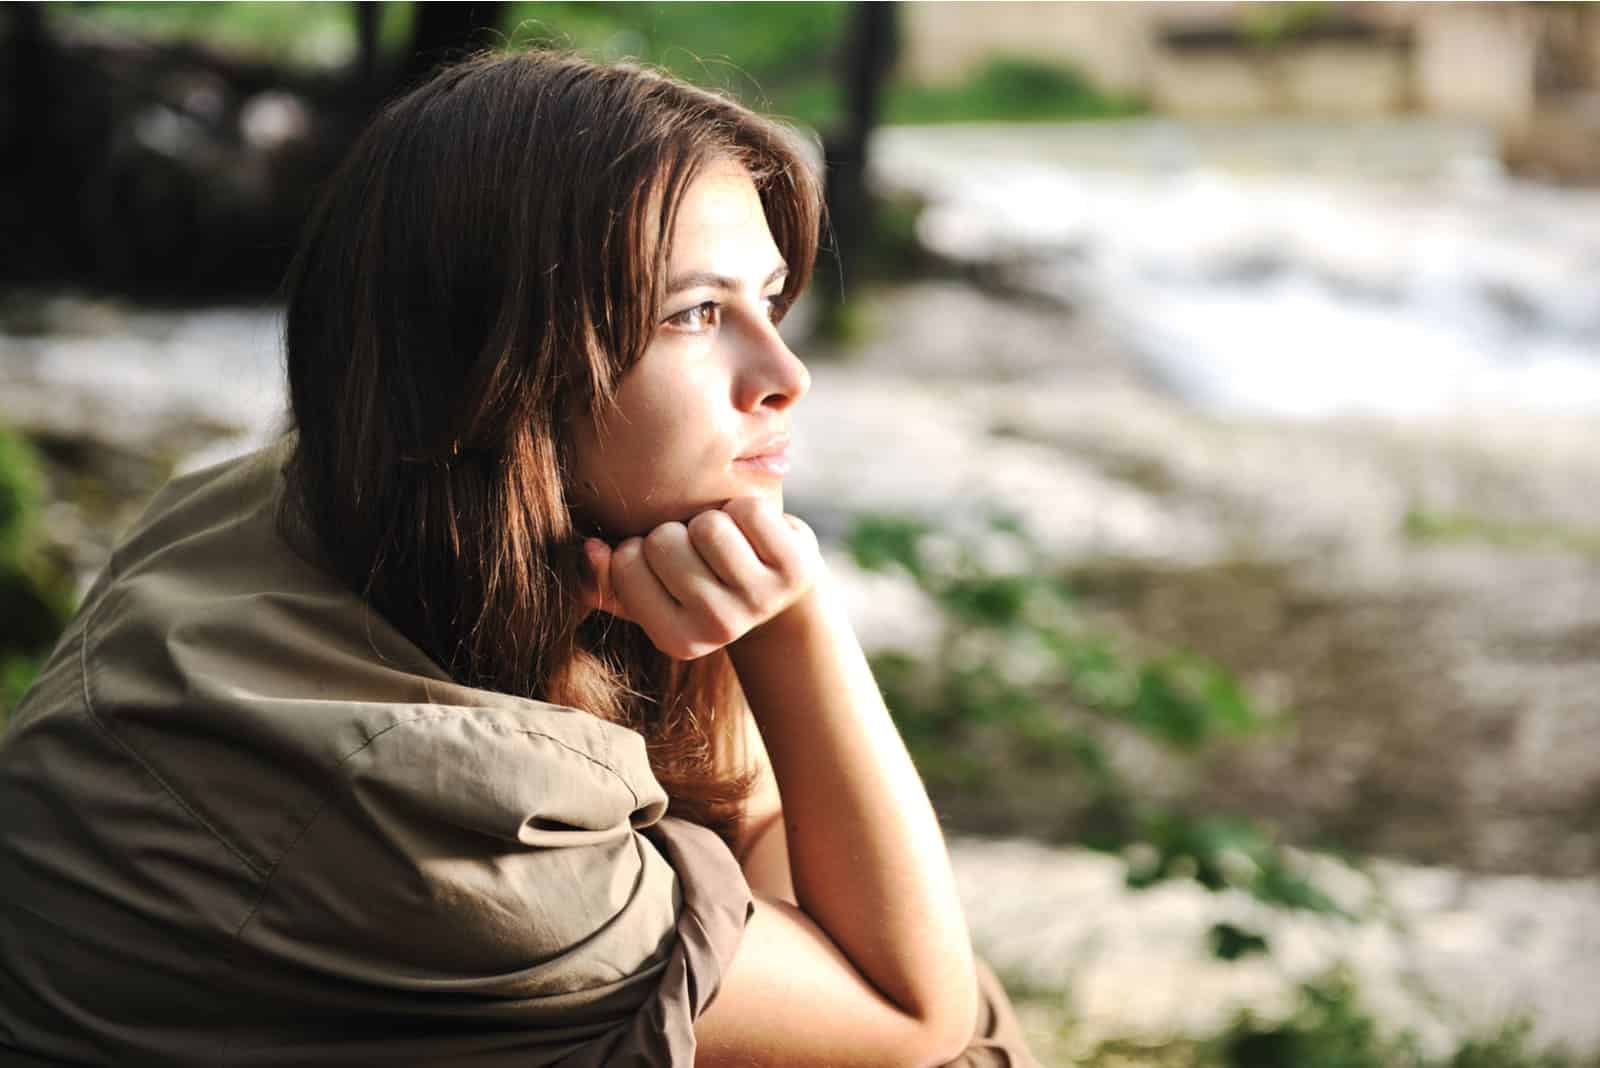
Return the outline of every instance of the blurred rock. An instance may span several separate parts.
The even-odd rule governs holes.
[[[1595,186],[1600,183],[1600,92],[1588,91],[1545,102],[1527,123],[1508,134],[1505,147],[1506,163],[1513,172],[1537,179],[1571,185]]]
[[[239,126],[245,141],[256,149],[267,152],[274,151],[294,141],[303,140],[311,134],[312,122],[310,112],[303,99],[291,93],[280,90],[271,90],[250,96],[240,109]]]
[[[1352,870],[1329,858],[1311,858],[1315,881],[1362,903],[1360,922],[1268,907],[1236,891],[1210,892],[1193,883],[1175,882],[1136,892],[1125,887],[1125,864],[1117,857],[1019,840],[988,840],[956,836],[950,842],[952,861],[975,946],[996,969],[1035,990],[1058,991],[1078,1057],[1111,1038],[1151,1044],[1214,1035],[1245,1010],[1265,1021],[1282,1020],[1292,1011],[1297,986],[1342,964],[1352,969],[1364,1007],[1387,1029],[1412,1029],[1432,1057],[1447,1056],[1465,1036],[1480,1037],[1521,1016],[1533,1019],[1535,1044],[1564,1044],[1579,1057],[1600,1053],[1600,1019],[1592,1010],[1600,984],[1600,888],[1591,881],[1474,876],[1446,868],[1384,863],[1351,891]],[[1229,962],[1218,960],[1207,950],[1207,932],[1220,922],[1265,935],[1271,955]]]

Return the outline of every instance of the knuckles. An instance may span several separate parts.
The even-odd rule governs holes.
[[[727,513],[718,509],[708,509],[697,514],[688,523],[687,530],[690,537],[696,545],[710,545],[726,535],[734,525],[732,517]]]
[[[676,567],[697,555],[709,563],[707,552],[727,552],[735,538],[745,540],[769,566],[769,579],[754,585],[723,583],[724,593],[732,594],[732,604],[698,592],[673,612],[674,618],[657,620],[646,629],[657,648],[672,658],[686,661],[699,659],[730,644],[786,606],[812,581],[819,552],[817,537],[805,522],[785,516],[775,505],[761,497],[742,497],[730,501],[721,508],[704,510],[684,522],[668,521],[640,536],[628,538],[612,551],[611,569],[630,587],[627,577],[641,567],[661,575],[662,569]]]
[[[762,513],[774,511],[772,507],[764,498],[751,496],[733,498],[721,509],[725,514],[738,521],[740,527],[748,531],[752,524],[758,521]]]
[[[673,521],[661,524],[647,533],[644,539],[645,549],[658,553],[674,549],[686,543],[688,539],[687,529],[683,523]]]

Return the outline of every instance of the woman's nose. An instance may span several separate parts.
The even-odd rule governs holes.
[[[807,367],[783,340],[775,326],[769,324],[758,328],[747,341],[736,386],[735,404],[742,410],[755,411],[762,407],[785,409],[797,403],[810,388],[811,376]]]

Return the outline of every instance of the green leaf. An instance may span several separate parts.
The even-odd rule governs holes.
[[[997,627],[1009,627],[1020,621],[1034,583],[1032,577],[1021,575],[992,576],[981,575],[952,580],[936,593],[938,601],[956,617],[972,623]]]
[[[870,571],[886,571],[898,564],[920,582],[926,578],[926,568],[918,550],[918,541],[930,531],[929,525],[918,519],[901,516],[868,515],[858,519],[847,536],[845,543],[858,566]]]
[[[32,534],[44,501],[44,481],[37,454],[27,441],[13,432],[0,428],[0,561],[16,558]]]
[[[1214,925],[1208,933],[1208,939],[1213,955],[1222,960],[1233,961],[1252,954],[1268,954],[1269,944],[1265,936],[1224,922]]]
[[[1184,692],[1178,675],[1170,662],[1155,661],[1143,665],[1138,671],[1137,691],[1129,714],[1133,721],[1163,741],[1183,749],[1196,750],[1209,736],[1209,709]]]

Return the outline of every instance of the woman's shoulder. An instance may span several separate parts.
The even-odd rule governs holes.
[[[273,870],[316,813],[341,793],[363,788],[403,797],[419,819],[429,813],[517,836],[514,819],[529,818],[529,836],[542,820],[574,827],[643,826],[659,818],[666,805],[639,734],[573,709],[455,684],[429,657],[284,539],[281,527],[283,443],[172,480],[124,538],[32,692],[19,708],[0,759],[0,775],[44,746],[61,773],[35,787],[72,793],[91,783],[129,782],[139,801],[213,839],[248,883]]]
[[[230,944],[297,979],[277,993],[332,998],[355,982],[418,1014],[458,1011],[464,996],[493,1013],[516,1012],[522,1042],[538,1045],[532,1030],[588,1015],[598,1026],[620,1027],[677,966],[678,1014],[691,1015],[684,991],[710,990],[742,927],[749,897],[735,862],[711,832],[669,819],[640,734],[573,709],[460,685],[283,537],[280,524],[282,446],[174,479],[130,531],[0,747],[0,875],[6,894],[64,930],[100,931],[113,960],[136,960],[170,946]],[[705,945],[673,946],[680,921]],[[190,975],[211,949],[172,966]],[[0,988],[9,967],[0,952]]]
[[[156,497],[116,550],[106,575],[83,607],[78,631],[84,710],[99,728],[113,734],[175,792],[193,784],[185,803],[196,810],[232,802],[239,792],[224,788],[242,777],[298,776],[311,797],[333,789],[356,768],[407,740],[451,762],[452,790],[474,783],[582,782],[586,797],[598,804],[609,795],[652,812],[664,804],[637,733],[569,708],[456,684],[435,662],[317,563],[316,547],[286,520],[283,469],[288,441],[174,479]]]

